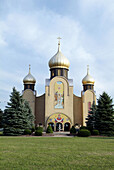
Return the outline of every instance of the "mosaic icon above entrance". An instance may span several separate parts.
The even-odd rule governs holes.
[[[52,127],[53,131],[69,131],[71,126],[71,122],[69,118],[65,115],[61,113],[62,114],[58,113],[56,113],[52,115],[48,118],[47,125],[50,125]]]

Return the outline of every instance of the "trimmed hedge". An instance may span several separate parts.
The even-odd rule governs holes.
[[[33,126],[31,130],[33,132],[35,132],[35,127]]]
[[[87,128],[92,134],[93,128],[93,126],[87,126]]]
[[[99,135],[99,131],[97,130],[93,130],[92,133],[92,135],[96,135],[95,136]]]
[[[47,129],[46,133],[53,133],[52,127],[49,125]]]
[[[35,136],[42,136],[42,130],[38,129],[40,130],[36,130],[35,132]]]
[[[87,127],[86,126],[82,126],[81,125],[80,130],[83,129],[87,129]]]
[[[43,133],[43,127],[39,126],[40,127],[36,127],[36,130],[41,130]]]
[[[81,129],[80,131],[79,129],[78,136],[81,137],[87,137],[91,135],[90,131],[86,129]]]
[[[32,131],[29,129],[25,129],[24,134],[25,135],[31,135]]]
[[[36,136],[42,136],[43,128],[44,127],[39,127],[41,126],[37,127],[36,126],[35,135]]]
[[[76,134],[76,130],[74,126],[72,126],[72,128],[70,130],[70,134]]]

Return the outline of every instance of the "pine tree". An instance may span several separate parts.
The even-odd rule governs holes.
[[[25,114],[28,119],[27,118],[27,123],[26,128],[31,129],[32,129],[34,125],[33,121],[34,123],[34,117],[32,113],[32,111],[30,107],[28,102],[26,101],[24,101],[24,104]]]
[[[87,123],[86,121],[87,127],[91,132],[94,128],[95,130],[95,118],[97,107],[95,103],[96,102],[93,102],[92,107],[91,106],[87,119],[86,117]]]
[[[0,108],[0,128],[2,128],[2,120],[3,112]]]
[[[25,129],[31,129],[33,125],[34,118],[32,114],[30,107],[29,109],[29,104],[23,100],[23,99],[19,92],[14,88],[13,87],[13,91],[10,96],[10,102],[8,102],[8,107],[7,105],[3,115],[4,134],[5,135],[21,135],[23,134]]]
[[[52,127],[49,125],[47,128],[46,134],[47,133],[53,133]]]
[[[107,93],[103,92],[103,93],[98,100],[98,104],[95,118],[96,120],[95,125],[96,129],[98,129],[100,133],[100,134],[105,135],[109,135],[107,136],[114,135],[114,112],[113,105],[114,107],[113,103],[112,105],[113,101],[111,98]]]

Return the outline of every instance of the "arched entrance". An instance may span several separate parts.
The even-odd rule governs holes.
[[[56,131],[61,131],[63,127],[62,123],[56,123]]]
[[[70,131],[70,123],[68,122],[67,121],[64,125],[64,131]]]
[[[49,125],[52,127],[53,131],[69,131],[72,123],[71,122],[70,118],[66,115],[62,113],[55,113],[51,115],[50,115],[47,120],[46,123],[46,129],[48,126]]]
[[[53,131],[54,131],[54,123],[51,122],[47,124],[51,126]]]

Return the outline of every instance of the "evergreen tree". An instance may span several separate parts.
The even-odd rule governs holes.
[[[2,120],[3,112],[0,108],[0,128],[2,128]]]
[[[3,115],[4,132],[4,135],[21,135],[23,134],[25,129],[32,129],[34,118],[32,114],[30,107],[29,109],[29,104],[23,100],[23,99],[19,92],[14,88],[13,87],[13,91],[10,96],[10,102],[8,102],[8,107],[7,105]]]
[[[53,133],[52,127],[49,125],[47,129],[46,133]]]
[[[28,118],[26,128],[31,129],[31,131],[34,125],[33,121],[34,123],[34,117],[32,113],[32,111],[30,107],[28,102],[26,101],[24,101],[24,105],[25,113],[26,117]]]
[[[103,92],[103,93],[98,100],[98,104],[96,113],[95,118],[96,119],[95,124],[96,129],[99,130],[100,134],[108,135],[111,136],[109,135],[114,135],[114,111],[113,107],[114,105],[112,104],[113,100],[111,98],[107,93]]]
[[[90,110],[87,118],[86,117],[87,123],[86,121],[87,127],[91,132],[94,128],[95,130],[95,118],[97,107],[94,101]]]

